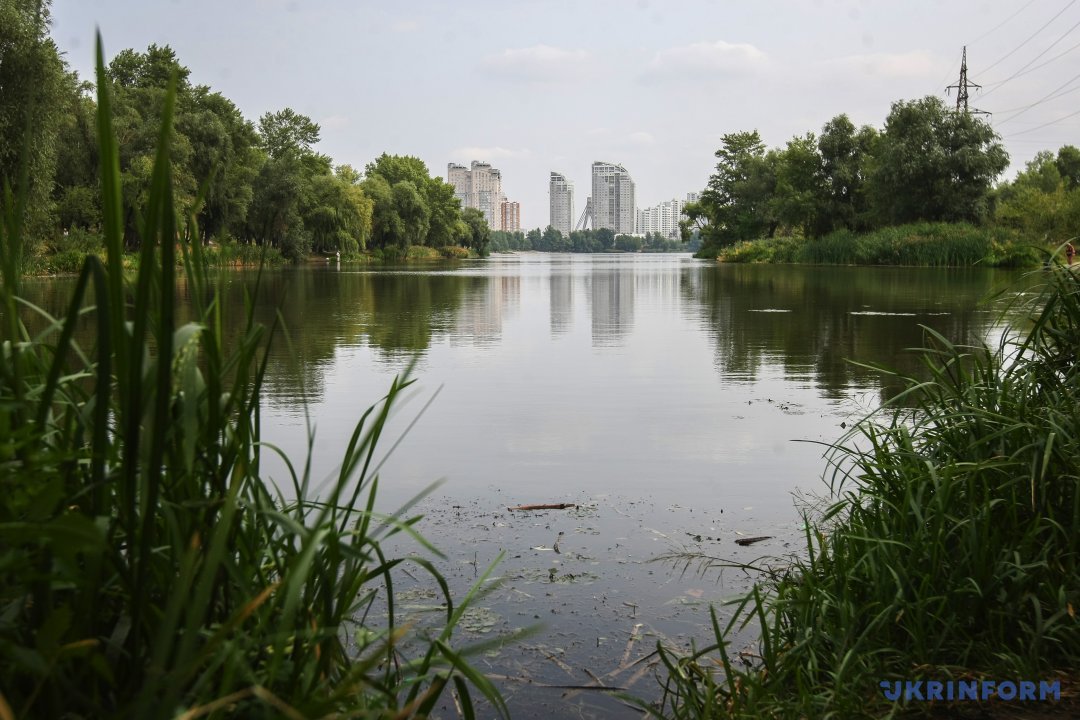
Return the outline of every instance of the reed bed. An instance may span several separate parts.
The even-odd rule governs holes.
[[[658,647],[669,676],[662,706],[649,708],[656,717],[730,718],[787,717],[838,718],[881,717],[941,710],[942,702],[887,701],[879,685],[882,681],[983,679],[1075,682],[1080,653],[1080,369],[1080,280],[1071,269],[1055,265],[1045,270],[1041,294],[1031,302],[1028,323],[995,346],[956,346],[928,328],[922,379],[892,375],[905,389],[830,449],[830,502],[817,517],[808,518],[805,556],[780,571],[771,570],[747,597],[713,615],[714,642],[684,658]],[[741,652],[735,638],[752,632],[760,640]],[[706,559],[706,569],[725,565],[722,560]]]
[[[1044,246],[1022,243],[1014,232],[1003,228],[977,227],[964,223],[922,222],[857,233],[846,230],[835,231],[819,238],[810,239],[783,237],[743,242],[726,249],[719,256],[724,262],[768,262],[814,264],[923,266],[928,267],[957,267],[979,265],[990,267],[1035,267],[1045,260]]]
[[[410,381],[403,376],[359,419],[337,474],[317,496],[306,465],[289,461],[288,487],[278,488],[261,474],[261,454],[276,451],[260,440],[260,398],[270,342],[281,329],[255,324],[249,304],[245,328],[227,342],[220,303],[192,214],[182,223],[174,209],[169,152],[174,91],[166,98],[151,191],[141,214],[141,246],[137,274],[125,276],[122,260],[123,218],[118,159],[100,41],[97,48],[98,116],[105,258],[92,254],[81,261],[76,288],[64,317],[54,318],[20,299],[19,284],[26,257],[22,239],[23,198],[6,188],[0,234],[0,626],[0,718],[425,717],[450,693],[463,716],[473,717],[473,696],[482,695],[493,712],[507,713],[494,686],[470,666],[451,635],[473,595],[456,602],[428,557],[437,552],[417,532],[408,506],[386,516],[376,511],[379,459],[376,454],[388,418]],[[422,635],[395,622],[394,576],[405,563],[428,576],[447,606],[440,623]],[[196,321],[181,325],[176,320],[176,273],[187,275]],[[423,556],[389,557],[382,549],[387,537],[411,534]],[[90,339],[80,342],[76,322],[93,328]]]

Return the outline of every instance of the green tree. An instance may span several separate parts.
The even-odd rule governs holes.
[[[369,178],[379,175],[393,188],[402,183],[409,183],[419,196],[423,206],[422,212],[419,208],[408,211],[417,217],[422,216],[426,219],[416,227],[423,229],[419,234],[411,233],[406,244],[427,245],[439,247],[456,243],[461,234],[459,222],[462,218],[460,204],[454,193],[453,187],[438,177],[431,177],[426,164],[417,157],[392,155],[384,153],[366,166],[365,175]],[[401,191],[398,198],[399,203],[412,195],[407,191]],[[395,238],[389,242],[400,245],[401,238]]]
[[[1048,241],[1057,244],[1075,236],[1080,225],[1080,189],[1061,173],[1062,166],[1068,171],[1069,146],[1065,146],[1055,155],[1048,151],[1038,152],[1012,182],[1003,184],[996,192],[995,220],[1000,224],[1021,231],[1030,241]],[[1064,164],[1061,160],[1063,154],[1067,158]]]
[[[262,167],[254,184],[253,200],[247,217],[247,236],[261,244],[279,248],[286,257],[295,261],[307,255],[311,247],[311,232],[305,226],[300,207],[309,207],[313,204],[306,196],[310,189],[310,183],[301,159],[294,153],[287,153],[279,158],[269,158]]]
[[[462,212],[462,218],[468,229],[467,246],[476,251],[479,256],[484,257],[488,256],[488,249],[492,234],[483,212],[475,208],[465,208]]]
[[[699,202],[690,204],[685,210],[691,224],[699,226],[709,248],[719,248],[739,241],[774,234],[777,224],[770,206],[776,183],[776,154],[768,156],[757,130],[724,135],[721,148],[715,153],[719,161]]]
[[[813,132],[802,136],[798,136],[789,141],[784,150],[773,153],[776,180],[770,214],[789,231],[799,233],[805,236],[812,234],[818,222],[823,192],[823,164]]]
[[[1056,159],[1056,166],[1061,176],[1065,181],[1067,189],[1070,190],[1080,186],[1080,149],[1071,145],[1066,145],[1059,149]]]
[[[824,234],[835,229],[864,230],[869,229],[870,223],[869,211],[870,207],[866,186],[879,134],[874,128],[865,125],[857,130],[846,114],[840,114],[826,123],[818,140],[818,150],[821,157],[822,187],[821,205],[815,234]]]
[[[1008,167],[1008,157],[995,132],[986,122],[974,115],[952,112],[940,98],[929,96],[920,100],[894,103],[885,124],[876,155],[875,167],[870,177],[870,191],[875,214],[883,223],[899,224],[921,220],[981,222],[990,214],[989,198],[993,182]]]
[[[230,235],[235,237],[243,234],[244,221],[254,196],[253,184],[267,158],[259,146],[259,137],[254,127],[231,101],[206,86],[196,86],[185,98],[176,118],[176,132],[184,136],[192,147],[190,174],[203,189],[204,201],[198,218],[203,237]]]
[[[279,158],[290,152],[302,155],[313,152],[312,147],[320,141],[320,126],[307,116],[297,113],[288,107],[275,113],[266,113],[259,119],[259,134],[264,148],[271,158]]]
[[[57,156],[57,134],[62,123],[66,100],[74,84],[73,77],[69,75],[55,45],[48,35],[50,2],[34,0],[0,0],[0,185],[6,184],[18,191],[25,190],[27,203],[26,226],[30,237],[41,238],[54,232],[53,185]],[[26,188],[21,187],[21,154],[26,150]]]

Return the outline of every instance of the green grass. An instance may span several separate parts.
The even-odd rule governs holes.
[[[714,613],[714,643],[689,657],[676,657],[659,648],[668,668],[667,694],[656,716],[747,718],[772,717],[853,718],[928,711],[928,703],[891,704],[882,697],[880,681],[912,679],[1076,680],[1080,651],[1080,365],[1080,284],[1075,273],[1057,264],[1047,271],[1042,295],[1031,305],[1029,325],[994,347],[959,347],[928,329],[924,378],[894,377],[906,389],[831,448],[830,501],[825,510],[808,521],[805,556],[781,571],[769,571],[751,594],[729,608],[725,623]],[[735,637],[748,632],[760,638],[750,656],[735,652]],[[724,565],[722,560],[703,558],[706,569]]]
[[[789,237],[767,238],[743,242],[720,251],[719,259],[725,262],[770,262],[781,263],[950,267],[981,265],[989,267],[1034,267],[1043,262],[1047,250],[1040,244],[1025,243],[1011,230],[995,227],[977,227],[964,223],[936,223],[925,222],[879,229],[864,234],[844,230],[836,231],[819,238],[808,239]]]
[[[19,281],[25,268],[23,238],[24,199],[5,189],[0,251],[0,615],[0,718],[395,717],[425,717],[450,690],[465,716],[473,716],[472,696],[478,690],[497,713],[506,714],[497,690],[453,646],[452,633],[472,597],[456,602],[429,559],[436,551],[416,533],[409,505],[387,516],[376,511],[379,459],[376,454],[388,418],[410,380],[402,377],[359,419],[337,475],[315,495],[307,464],[289,466],[288,487],[279,488],[262,476],[261,454],[278,451],[260,440],[260,400],[270,341],[281,329],[255,324],[249,304],[245,327],[228,335],[192,211],[184,224],[174,210],[169,150],[174,91],[167,96],[149,200],[141,210],[141,249],[136,275],[124,275],[119,162],[100,44],[98,48],[98,139],[102,164],[104,258],[86,255],[65,317],[53,318],[19,298]],[[393,577],[406,562],[442,591],[447,608],[438,627],[421,635],[395,621]],[[176,318],[177,268],[186,277],[196,320],[180,326]],[[391,558],[382,549],[387,537],[411,535],[423,556]]]

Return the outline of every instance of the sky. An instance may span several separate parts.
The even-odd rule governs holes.
[[[102,32],[106,59],[126,48],[144,50],[151,44],[172,46],[194,83],[207,85],[231,99],[250,120],[288,106],[321,124],[319,151],[359,169],[382,153],[417,155],[436,176],[446,177],[447,162],[489,161],[502,172],[504,194],[521,203],[522,228],[548,225],[548,175],[557,170],[574,183],[576,213],[585,207],[593,160],[624,165],[636,182],[638,207],[648,207],[705,187],[724,134],[756,129],[769,147],[780,147],[794,136],[818,132],[830,118],[845,112],[855,123],[882,127],[892,102],[937,95],[954,104],[945,88],[959,79],[962,47],[966,45],[969,81],[983,85],[970,91],[970,107],[988,111],[1012,161],[1009,178],[1039,151],[1080,143],[1080,0],[412,0],[52,0],[52,35],[72,68],[92,79],[95,28]]]

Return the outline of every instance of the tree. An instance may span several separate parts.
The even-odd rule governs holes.
[[[1059,149],[1056,159],[1056,166],[1060,175],[1065,182],[1066,188],[1070,190],[1080,186],[1080,150],[1074,146],[1070,145],[1066,145]]]
[[[719,161],[700,200],[685,209],[690,222],[699,226],[708,244],[714,249],[740,241],[774,234],[777,224],[769,206],[776,184],[776,155],[767,156],[764,145],[757,130],[723,135],[723,146],[715,153]]]
[[[53,232],[52,184],[56,166],[56,137],[62,122],[66,101],[74,86],[74,76],[68,74],[56,46],[48,36],[49,2],[33,0],[0,0],[0,145],[0,186],[6,183],[16,191],[25,191],[27,214],[25,218],[30,237],[40,237]],[[22,155],[25,150],[27,186],[22,188]]]
[[[788,142],[785,149],[774,153],[774,162],[776,170],[776,181],[770,213],[780,223],[792,231],[799,232],[804,235],[811,235],[818,222],[823,191],[822,160],[813,134],[809,133],[804,136],[794,138]]]
[[[488,248],[491,238],[491,230],[482,211],[475,208],[465,208],[462,212],[462,219],[468,230],[465,245],[476,251],[479,256],[484,257],[488,255]]]
[[[1076,229],[1080,224],[1080,190],[1061,170],[1069,171],[1070,146],[1065,146],[1055,155],[1048,151],[1039,152],[1026,166],[1011,183],[1005,183],[996,190],[995,220],[1004,226],[1017,229],[1032,241],[1049,240],[1054,243],[1060,243],[1076,235]]]
[[[838,228],[853,230],[864,230],[870,228],[869,201],[866,190],[866,185],[879,133],[873,128],[865,125],[857,130],[846,114],[840,114],[826,123],[818,140],[818,150],[821,158],[822,190],[821,205],[814,234],[824,234]]]
[[[920,100],[894,103],[885,124],[870,181],[870,189],[875,215],[884,223],[899,224],[921,220],[980,222],[990,213],[989,197],[993,182],[1008,167],[1008,157],[993,129],[977,116],[951,111],[940,98],[929,96]]]
[[[267,157],[259,147],[259,138],[253,126],[230,100],[206,86],[197,86],[187,96],[177,116],[176,132],[185,136],[192,147],[190,171],[197,184],[204,187],[204,200],[198,219],[204,237],[242,235],[244,222],[254,195],[253,183]]]
[[[303,155],[313,152],[312,147],[320,141],[320,126],[307,116],[298,113],[287,107],[275,113],[266,113],[259,119],[259,133],[264,148],[271,158],[279,158],[290,151]]]

